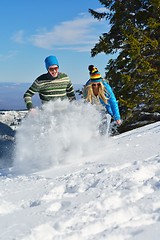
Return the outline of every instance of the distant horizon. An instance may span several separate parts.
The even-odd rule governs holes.
[[[25,92],[29,87],[32,83],[30,82],[0,82],[0,111],[22,111],[27,110],[23,99],[23,96]],[[36,107],[39,107],[41,104],[38,94],[35,94],[33,97],[33,102]],[[82,84],[73,84],[73,85],[76,91],[77,90],[83,86]],[[78,101],[79,97],[76,93],[76,95]]]

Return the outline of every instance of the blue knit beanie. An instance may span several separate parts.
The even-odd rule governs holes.
[[[48,70],[49,67],[53,65],[57,65],[59,68],[59,64],[57,58],[54,56],[50,56],[46,57],[45,61],[46,69]]]

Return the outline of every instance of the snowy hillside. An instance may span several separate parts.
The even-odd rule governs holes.
[[[7,125],[13,129],[14,130],[16,130],[19,125],[20,124],[22,119],[26,116],[27,112],[28,111],[11,111],[7,110],[9,111],[0,111],[0,122],[1,122]]]
[[[99,120],[96,109],[91,106],[85,106],[81,104],[69,104],[54,103],[51,107],[50,103],[42,113],[38,111],[34,114],[24,118],[17,131],[16,135],[13,167],[0,169],[0,240],[103,240],[159,240],[160,230],[160,121],[113,137],[98,136],[96,124]],[[61,111],[57,110],[61,106]]]

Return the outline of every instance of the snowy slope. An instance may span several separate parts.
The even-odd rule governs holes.
[[[17,134],[17,143],[15,151],[15,163],[12,169],[0,169],[0,240],[102,240],[125,240],[129,239],[136,240],[159,240],[160,228],[160,123],[151,124],[146,126],[114,137],[98,137],[94,123],[98,120],[95,110],[80,105],[76,106],[68,106],[66,103],[63,118],[56,110],[56,106],[49,106],[43,113],[28,117],[23,123]],[[76,134],[79,129],[79,135]],[[75,144],[72,149],[73,142]]]

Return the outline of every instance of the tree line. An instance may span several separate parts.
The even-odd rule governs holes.
[[[110,59],[105,67],[105,79],[109,82],[113,89],[118,100],[121,112],[123,123],[119,130],[121,132],[132,129],[136,127],[160,120],[160,0],[98,0],[103,6],[106,11],[102,12],[97,12],[92,9],[89,9],[90,14],[99,21],[105,19],[107,25],[109,22],[110,30],[107,32],[103,33],[91,51],[91,56],[93,57],[102,52],[116,57]]]

